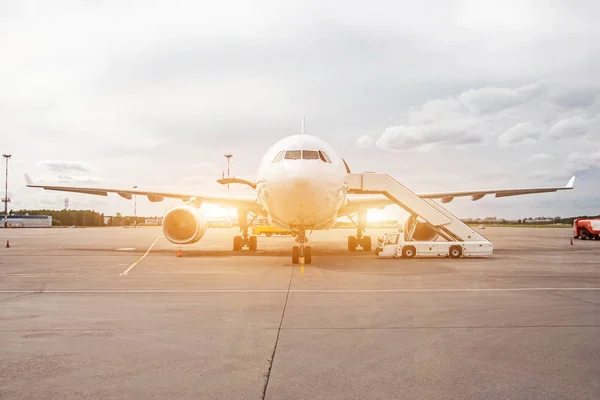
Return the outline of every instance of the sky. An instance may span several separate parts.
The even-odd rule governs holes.
[[[0,152],[13,154],[9,168],[9,193],[11,209],[63,208],[67,196],[73,209],[94,209],[108,214],[133,214],[133,203],[114,195],[105,197],[27,189],[23,175],[27,172],[37,183],[168,190],[197,194],[226,193],[226,188],[214,182],[226,167],[225,153],[232,153],[231,170],[234,176],[253,179],[262,155],[275,140],[300,131],[302,115],[306,115],[306,132],[332,143],[354,172],[387,172],[416,192],[563,186],[571,175],[577,175],[575,191],[505,198],[457,199],[446,206],[461,217],[569,216],[600,213],[600,25],[600,4],[596,1],[368,1],[217,1],[45,1],[5,0],[0,3]],[[181,202],[170,200],[154,204],[140,197],[137,202],[138,215],[160,215]],[[231,186],[232,193],[249,193],[243,188]]]

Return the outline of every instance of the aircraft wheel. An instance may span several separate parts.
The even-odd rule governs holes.
[[[297,264],[299,263],[300,255],[300,251],[298,246],[293,246],[292,251],[292,264]]]
[[[242,236],[235,236],[233,239],[233,250],[235,251],[239,251],[242,249],[243,245],[243,240]]]
[[[312,262],[312,251],[311,246],[305,246],[304,251],[304,263],[307,264],[311,264]]]
[[[250,251],[256,251],[257,249],[257,237],[255,236],[250,236],[249,240],[248,245]]]
[[[450,258],[460,258],[462,255],[462,250],[460,246],[451,246],[449,250],[449,254]]]
[[[348,236],[348,250],[353,252],[354,251],[356,250],[357,244],[357,240],[356,236]]]
[[[412,246],[407,246],[403,248],[402,253],[402,257],[410,259],[415,257],[416,253],[416,249]]]
[[[364,236],[362,239],[362,245],[363,251],[367,251],[367,252],[371,251],[372,244],[370,236]]]

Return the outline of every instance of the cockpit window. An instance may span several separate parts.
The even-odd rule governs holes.
[[[319,152],[314,150],[303,150],[302,158],[304,159],[313,160],[317,160],[321,157],[319,157]]]
[[[330,159],[325,152],[321,151],[319,151],[319,158],[323,161],[327,163],[331,163],[331,161]]]
[[[285,154],[285,151],[280,151],[275,157],[273,160],[273,164],[274,163],[280,162],[283,158]]]
[[[316,150],[290,150],[286,151],[283,151],[277,154],[272,162],[274,163],[278,162],[285,158],[287,160],[297,160],[301,159],[310,160],[320,160],[326,163],[331,163],[330,159],[325,152]]]
[[[285,159],[296,160],[302,159],[301,158],[302,151],[300,150],[292,150],[290,151],[286,151],[285,155]]]
[[[343,162],[346,169],[347,173],[351,173],[351,171],[348,165],[344,159],[342,159]]]

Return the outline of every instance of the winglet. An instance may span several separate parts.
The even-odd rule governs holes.
[[[32,179],[28,174],[24,174],[26,183],[27,186],[31,186],[35,185],[34,181]]]
[[[571,189],[574,187],[574,182],[576,177],[574,176],[572,176],[568,182],[565,187]]]

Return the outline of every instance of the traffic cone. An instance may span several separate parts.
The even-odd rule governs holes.
[[[177,257],[182,257],[182,252],[180,248],[178,248],[177,255]]]
[[[10,248],[9,240],[7,240],[6,244],[6,248]]]

